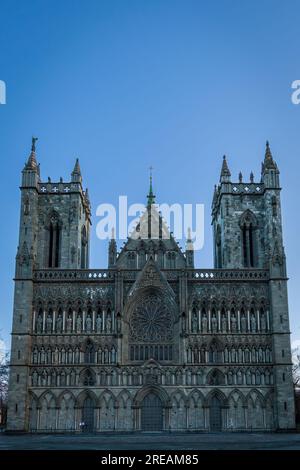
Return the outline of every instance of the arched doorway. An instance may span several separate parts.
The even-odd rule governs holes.
[[[220,399],[216,396],[211,397],[210,406],[210,430],[213,431],[221,431],[222,429],[222,410],[221,406],[222,406]]]
[[[82,415],[82,422],[84,423],[83,430],[87,432],[92,432],[94,429],[94,403],[92,399],[93,398],[87,397],[84,402],[83,404]]]
[[[160,398],[156,393],[150,392],[144,398],[141,404],[141,427],[142,431],[161,431],[163,428],[163,407],[162,402]]]

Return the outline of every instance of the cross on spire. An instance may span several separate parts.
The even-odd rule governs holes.
[[[38,137],[34,137],[33,135],[32,140],[32,144],[31,151],[34,152],[35,152],[36,148],[36,142],[38,139]]]
[[[155,203],[155,195],[153,194],[152,181],[152,174],[153,168],[152,164],[149,168],[150,175],[149,177],[150,183],[149,188],[149,192],[147,196],[148,206],[150,206]]]

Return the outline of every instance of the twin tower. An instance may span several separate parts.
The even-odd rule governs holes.
[[[69,269],[87,269],[89,265],[89,244],[91,221],[91,209],[88,191],[83,189],[80,165],[77,159],[69,182],[50,182],[41,182],[39,165],[37,164],[35,146],[37,139],[33,139],[31,153],[22,172],[20,236],[17,258],[16,275],[31,275],[31,268],[40,269],[56,268]],[[237,182],[231,182],[231,174],[224,155],[219,185],[215,187],[212,205],[212,221],[214,241],[214,267],[231,269],[252,268],[272,269],[272,271],[285,277],[285,259],[282,235],[279,171],[267,141],[264,161],[262,165],[261,180],[255,183],[252,171],[249,182],[244,182],[241,172]],[[110,258],[116,258],[116,253],[110,253]],[[110,252],[115,249],[113,242],[110,247]],[[193,263],[187,263],[187,267],[192,267]]]

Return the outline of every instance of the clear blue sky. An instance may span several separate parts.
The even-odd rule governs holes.
[[[119,194],[127,194],[130,202],[143,202],[148,188],[148,165],[154,165],[154,188],[160,202],[205,203],[206,228],[204,249],[197,255],[197,266],[212,267],[212,248],[210,218],[210,208],[213,186],[218,180],[222,154],[227,153],[231,172],[236,178],[240,169],[247,177],[252,169],[258,179],[266,140],[270,140],[272,151],[281,171],[284,234],[288,266],[291,327],[294,339],[300,339],[299,254],[299,143],[300,107],[291,103],[291,82],[300,78],[299,31],[299,1],[211,1],[173,0],[25,1],[0,1],[0,78],[7,84],[7,104],[0,106],[0,137],[2,221],[0,235],[1,335],[9,345],[13,296],[13,275],[18,233],[20,172],[29,152],[31,136],[38,135],[38,155],[44,180],[49,175],[56,181],[61,175],[67,181],[77,155],[80,159],[85,184],[89,187],[93,210],[93,219],[91,263],[93,267],[106,267],[106,243],[97,240],[95,210],[100,202],[116,202]]]

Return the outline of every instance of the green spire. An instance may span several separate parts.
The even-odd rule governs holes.
[[[150,181],[149,192],[147,196],[147,202],[148,206],[150,206],[155,203],[155,195],[153,194],[152,181],[152,172],[153,168],[151,165],[149,169],[150,171]]]

